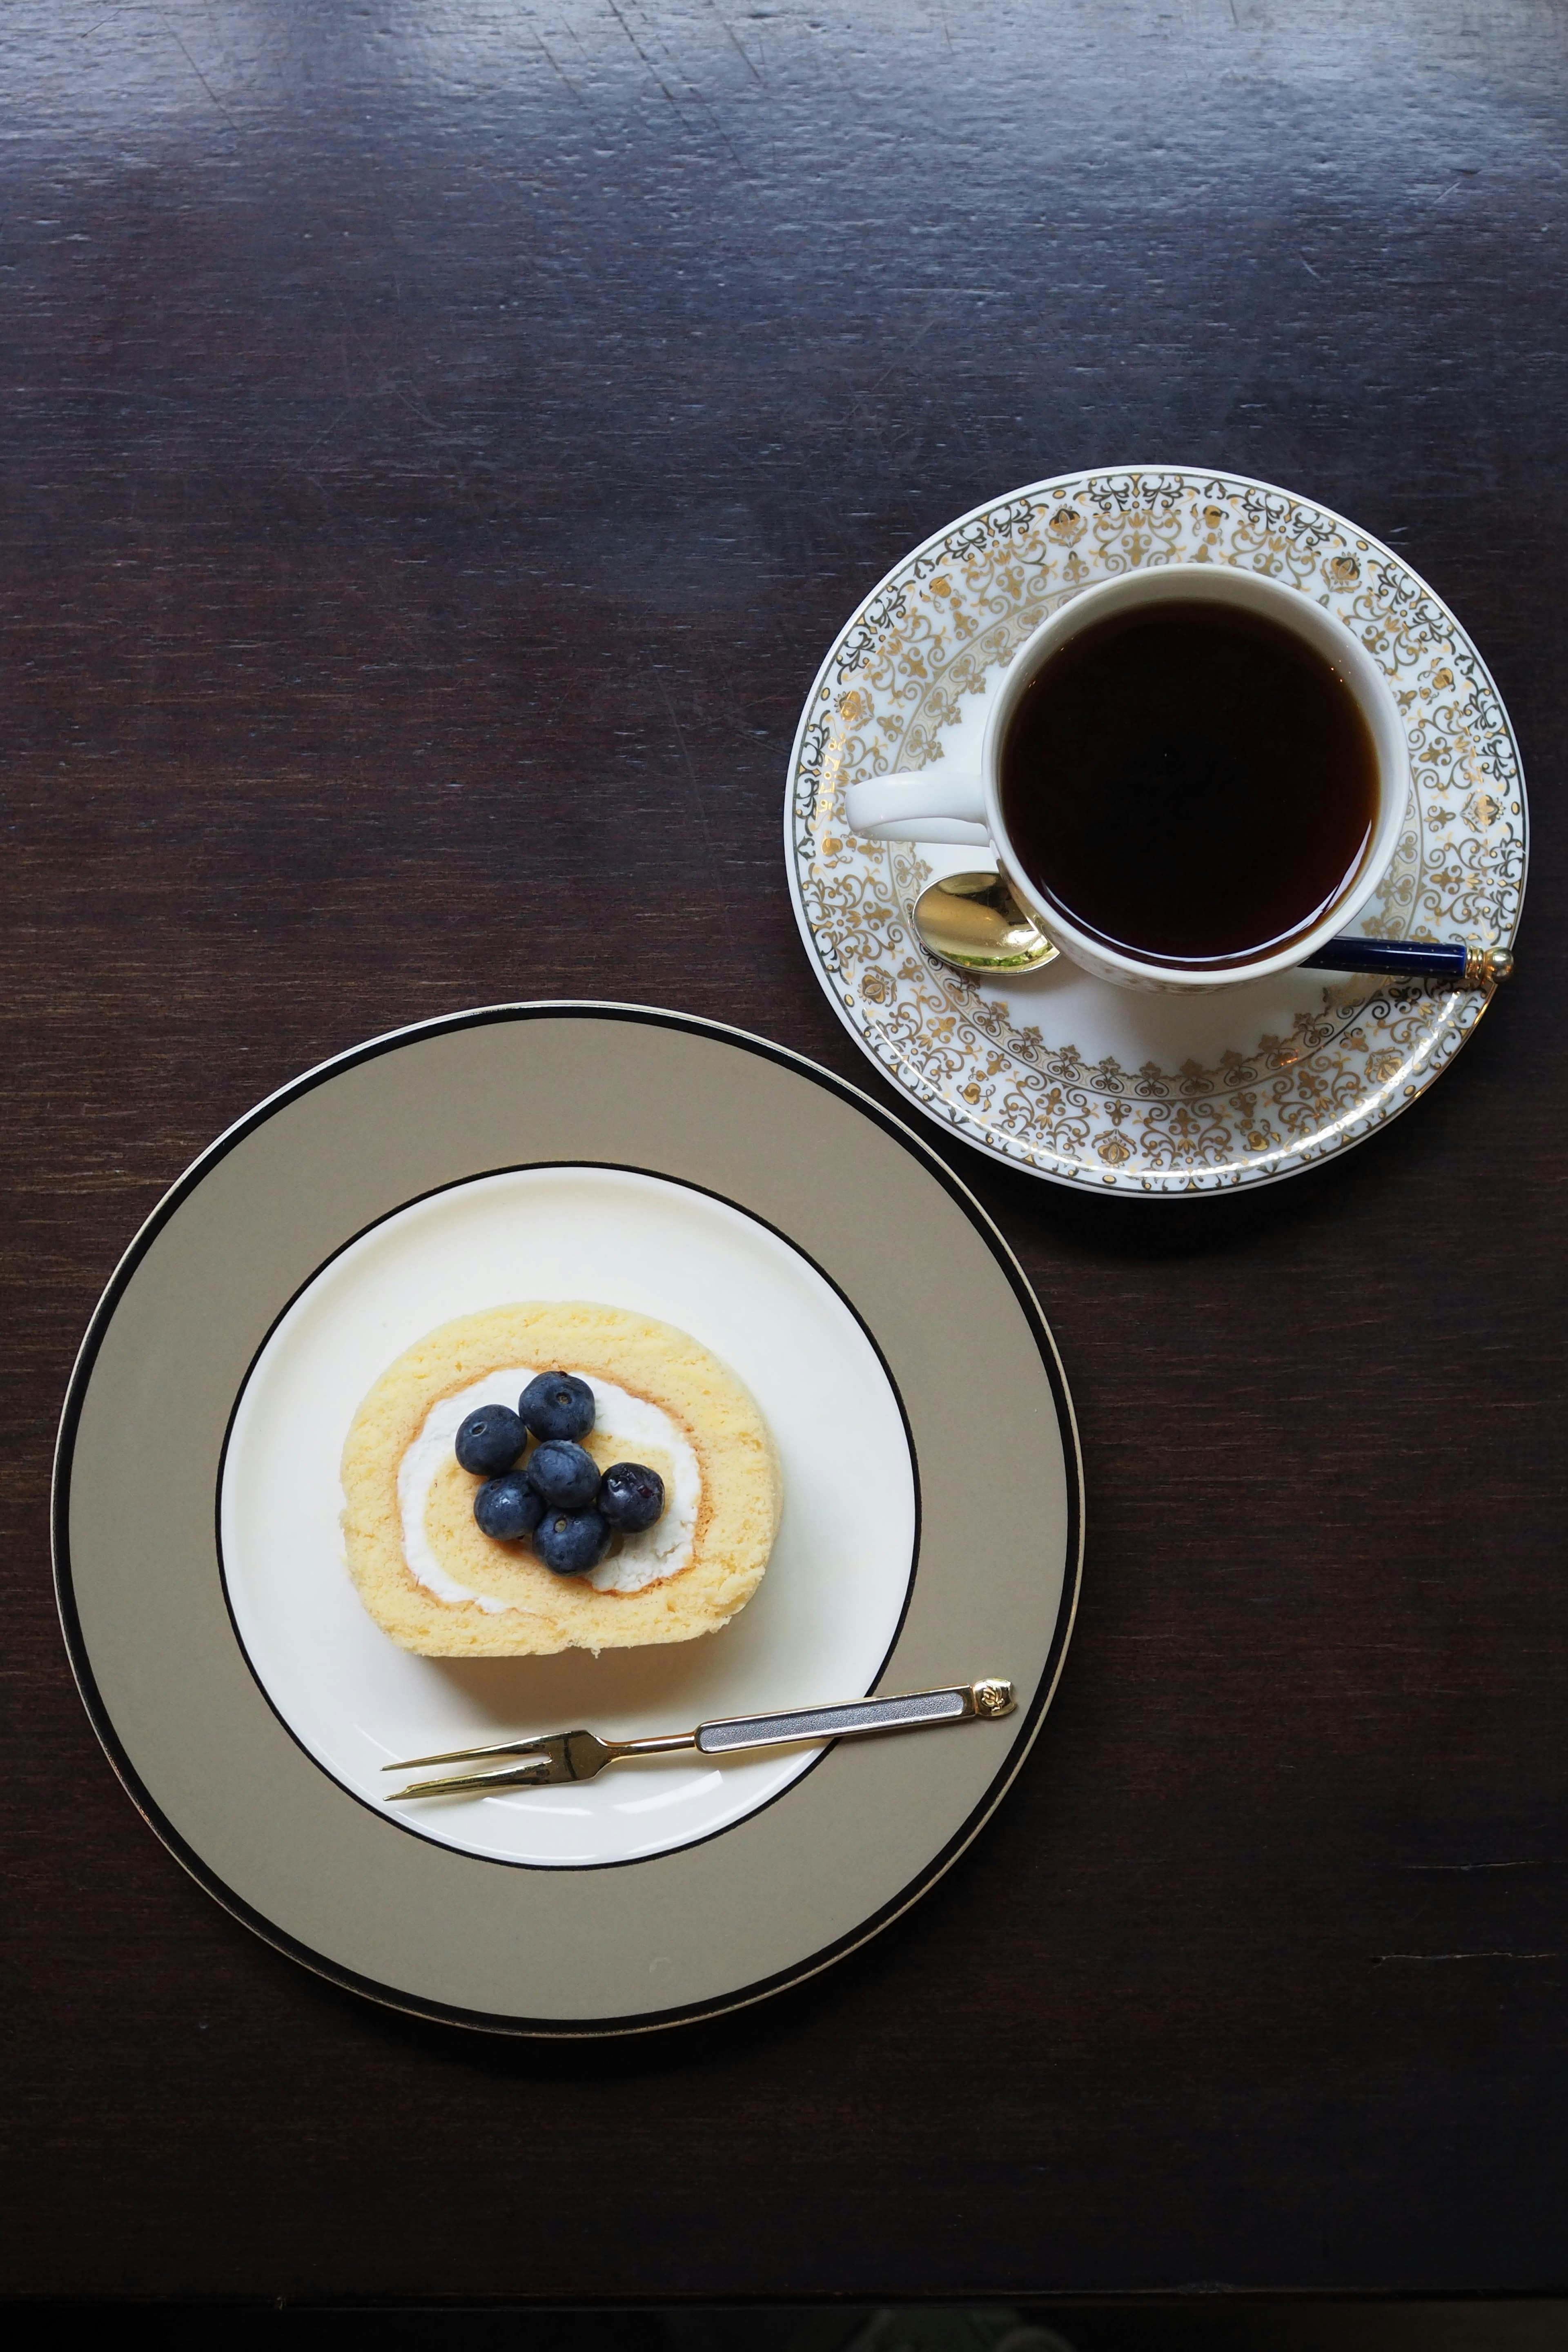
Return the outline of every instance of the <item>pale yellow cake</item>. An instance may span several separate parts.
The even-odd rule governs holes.
[[[342,1453],[343,1530],[349,1567],[363,1605],[401,1647],[428,1656],[510,1656],[683,1642],[719,1629],[751,1599],[763,1577],[777,1528],[782,1497],[776,1451],[758,1406],[733,1372],[689,1336],[666,1324],[605,1305],[578,1302],[505,1305],[447,1323],[405,1350],[378,1380],[357,1411]],[[447,1444],[433,1460],[426,1426],[436,1406],[503,1371],[563,1370],[605,1383],[668,1417],[672,1445],[628,1444],[597,1427],[582,1441],[604,1467],[623,1458],[645,1462],[671,1483],[682,1461],[689,1558],[638,1591],[597,1590],[584,1576],[560,1576],[544,1568],[528,1546],[487,1538],[473,1520],[472,1502],[480,1479],[460,1468]],[[410,1562],[398,1477],[406,1462],[423,1472],[408,1507],[422,1538],[422,1582]],[[516,1386],[497,1381],[493,1401],[517,1407]]]

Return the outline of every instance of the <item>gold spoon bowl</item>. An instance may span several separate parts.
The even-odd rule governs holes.
[[[921,942],[933,956],[960,969],[975,971],[1015,972],[1036,970],[1054,961],[1061,951],[1038,928],[1003,873],[976,871],[955,874],[929,886],[912,909],[915,927]]]

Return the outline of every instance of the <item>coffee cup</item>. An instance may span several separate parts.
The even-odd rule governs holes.
[[[1405,821],[1410,782],[1406,735],[1381,669],[1342,621],[1297,589],[1231,566],[1192,563],[1138,571],[1078,593],[1022,642],[990,694],[977,765],[951,763],[848,783],[844,795],[849,829],[868,838],[989,846],[1021,900],[1067,957],[1099,978],[1130,989],[1205,994],[1253,982],[1302,962],[1364,910],[1388,871]]]

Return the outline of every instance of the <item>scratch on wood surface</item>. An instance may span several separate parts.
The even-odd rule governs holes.
[[[689,129],[678,100],[632,28],[617,0],[606,0],[606,4],[636,53],[675,110],[678,119]],[[728,132],[700,88],[686,76],[682,75],[688,93],[717,137],[730,154],[743,179],[746,175],[746,168]]]
[[[716,16],[731,45],[759,84],[765,87],[765,79],[744,48],[727,16],[718,4],[718,0],[706,0],[710,10]]]
[[[1559,1951],[1516,1951],[1499,1949],[1427,1953],[1411,1952],[1372,1955],[1373,1965],[1396,1962],[1427,1964],[1487,1959],[1499,1959],[1520,1962],[1550,1960],[1563,1957]]]
[[[211,101],[232,129],[238,132],[239,127],[198,66],[178,32],[164,16],[163,19],[165,29],[180,50],[196,79]]]
[[[555,74],[597,129],[597,121],[584,96],[554,56],[536,27],[529,27],[534,42]]]
[[[679,110],[677,100],[631,28],[616,0],[606,0],[610,11],[621,27],[630,44],[667,99],[679,113]]]
[[[1489,1862],[1456,1863],[1399,1865],[1400,1870],[1415,1874],[1459,1874],[1496,1871],[1533,1870],[1556,1866],[1552,1858]]]
[[[736,950],[729,901],[700,785],[678,715],[662,674],[662,666],[650,661],[648,666],[667,711],[684,762],[718,901],[718,909],[731,956]]]
[[[350,413],[353,404],[352,397],[341,405],[295,458],[294,463],[302,468],[317,448],[333,434]]]

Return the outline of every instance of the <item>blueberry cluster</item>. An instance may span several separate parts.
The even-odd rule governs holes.
[[[578,1376],[557,1370],[538,1374],[523,1390],[516,1412],[503,1404],[484,1404],[466,1418],[456,1435],[456,1456],[461,1467],[485,1480],[473,1497],[475,1520],[485,1534],[506,1541],[531,1538],[543,1566],[561,1575],[584,1574],[599,1564],[616,1533],[633,1534],[652,1525],[665,1510],[665,1486],[659,1474],[641,1464],[617,1463],[603,1473],[580,1441],[595,1426],[595,1408],[592,1388]]]

